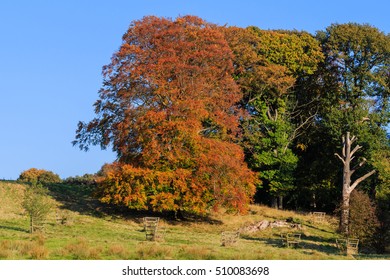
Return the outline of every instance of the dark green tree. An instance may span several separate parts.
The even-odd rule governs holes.
[[[322,58],[321,50],[317,41],[310,34],[303,32],[269,31],[263,31],[255,27],[243,29],[233,27],[225,30],[226,37],[235,55],[235,77],[243,93],[243,98],[240,105],[245,108],[249,116],[241,123],[244,130],[243,144],[246,149],[247,161],[252,169],[259,172],[262,183],[261,188],[265,189],[272,198],[272,205],[282,207],[284,196],[295,188],[294,183],[294,173],[298,159],[292,150],[294,140],[309,124],[314,119],[314,114],[303,115],[304,108],[307,104],[300,103],[296,97],[294,87],[298,84],[298,80],[303,80],[315,72],[318,63]]]
[[[375,152],[373,156],[373,164],[378,174],[376,182],[375,180],[376,188],[375,197],[377,206],[379,225],[378,231],[375,234],[375,240],[374,244],[378,252],[383,254],[388,247],[390,243],[390,148],[388,148],[383,150]]]
[[[308,192],[307,198],[312,194],[317,200],[319,192],[330,191],[329,200],[324,203],[324,207],[329,210],[340,201],[343,172],[339,160],[333,155],[342,149],[341,137],[348,132],[356,137],[359,144],[362,148],[354,154],[356,163],[364,161],[368,162],[354,173],[351,178],[352,182],[375,169],[375,160],[373,156],[377,151],[382,151],[389,148],[385,128],[389,122],[389,87],[390,37],[371,25],[363,24],[349,23],[347,24],[333,24],[325,30],[317,33],[317,39],[320,41],[325,58],[324,62],[315,75],[311,88],[319,93],[320,106],[310,133],[301,137],[308,143],[306,151],[300,154],[299,173],[300,182]],[[377,173],[359,184],[359,189],[366,191],[373,199],[375,195],[378,178]]]

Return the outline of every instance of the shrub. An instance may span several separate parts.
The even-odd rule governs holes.
[[[62,182],[68,185],[88,186],[96,186],[96,180],[97,176],[93,174],[85,174],[82,176],[80,176],[70,177],[67,178]]]
[[[389,253],[390,251],[390,195],[386,195],[388,196],[383,196],[378,199],[378,204],[377,208],[378,212],[378,219],[380,222],[380,226],[377,233],[375,237],[376,243],[375,241],[376,250],[377,248],[377,253]]]
[[[50,171],[49,171],[42,169],[30,168],[30,169],[23,171],[20,175],[18,179],[19,181],[26,182],[30,183],[34,185],[37,184],[41,184],[43,185],[51,183],[60,183],[61,181],[60,177],[56,174]]]
[[[115,257],[116,258],[123,259],[127,259],[129,252],[120,244],[112,244],[108,249],[108,254]]]
[[[65,253],[70,254],[72,255],[72,259],[79,260],[91,260],[100,259],[102,250],[100,247],[90,247],[87,240],[84,238],[80,238],[74,243],[68,244],[65,248]]]
[[[29,252],[30,257],[35,260],[42,260],[47,258],[48,256],[48,251],[44,246],[36,245],[34,246],[32,246]]]
[[[355,190],[351,193],[350,208],[350,220],[349,231],[351,237],[355,237],[360,239],[362,246],[368,248],[373,246],[374,240],[374,235],[377,230],[379,225],[378,220],[376,214],[376,207],[371,201],[369,197],[364,191]]]
[[[30,233],[34,233],[36,230],[41,228],[47,216],[51,212],[52,204],[47,194],[47,189],[41,186],[34,185],[26,189],[24,199],[22,203],[23,208],[25,209],[28,214],[30,218]]]

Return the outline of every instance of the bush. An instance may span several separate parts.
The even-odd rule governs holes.
[[[60,183],[61,181],[60,177],[56,174],[50,171],[49,171],[42,169],[31,168],[27,170],[22,172],[19,177],[18,180],[23,182],[27,182],[33,184],[33,185],[37,184],[41,184],[43,185],[51,183]]]
[[[355,190],[351,193],[350,208],[350,220],[349,231],[351,237],[359,238],[360,241],[363,247],[368,248],[373,247],[374,242],[375,244],[374,236],[378,229],[379,225],[378,219],[376,215],[376,207],[371,201],[368,195],[362,191]]]
[[[47,194],[47,189],[40,186],[34,185],[26,189],[24,199],[22,203],[22,206],[28,214],[30,219],[30,233],[34,233],[37,230],[43,229],[42,228],[48,214],[51,212],[52,204]]]
[[[97,175],[91,174],[85,174],[82,176],[80,176],[70,177],[67,178],[62,182],[68,185],[88,186],[96,186],[96,183]]]
[[[388,196],[383,196],[378,199],[378,204],[377,208],[378,212],[378,219],[380,222],[380,226],[376,235],[376,239],[375,246],[376,244],[377,253],[389,253],[390,251],[390,195],[386,195]]]

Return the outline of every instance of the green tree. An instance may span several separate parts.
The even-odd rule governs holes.
[[[346,24],[333,24],[324,31],[318,32],[316,36],[321,44],[325,59],[313,76],[312,82],[308,84],[310,91],[318,92],[319,100],[318,112],[314,122],[308,134],[302,135],[300,141],[306,144],[307,149],[301,152],[297,176],[300,184],[306,189],[309,197],[314,194],[317,199],[325,188],[332,191],[329,201],[324,206],[329,210],[336,205],[341,195],[341,188],[336,186],[342,186],[342,170],[334,167],[341,166],[334,154],[341,150],[341,136],[348,132],[356,136],[362,148],[356,155],[357,158],[367,158],[367,164],[353,175],[357,178],[374,169],[372,165],[374,161],[372,155],[377,151],[386,149],[388,145],[385,128],[388,124],[389,118],[389,80],[388,80],[390,52],[389,36],[374,27],[364,24],[350,23]],[[376,176],[373,176],[361,183],[360,188],[370,189],[370,193],[374,193]]]
[[[245,29],[235,28],[225,28],[225,35],[236,57],[234,62],[236,79],[244,95],[240,105],[246,109],[249,115],[241,124],[244,130],[243,143],[246,150],[247,161],[252,169],[259,172],[262,185],[273,198],[273,205],[283,206],[282,198],[289,192],[294,189],[294,173],[298,159],[292,150],[293,141],[313,120],[314,114],[304,116],[303,109],[307,105],[298,100],[294,89],[298,84],[298,80],[302,80],[316,70],[317,65],[322,58],[322,54],[318,43],[313,37],[306,33],[278,31],[263,31],[255,27]]]
[[[377,206],[379,225],[378,231],[376,232],[375,239],[374,243],[378,253],[384,253],[388,247],[390,243],[390,149],[388,144],[388,148],[375,152],[373,156],[373,164],[378,173],[377,181],[375,181],[376,185],[376,189],[375,196]]]
[[[27,213],[29,217],[30,223],[30,233],[34,233],[34,232],[43,228],[43,225],[47,216],[51,212],[52,204],[48,195],[48,190],[39,184],[34,184],[30,186],[27,186],[22,204],[23,207]]]

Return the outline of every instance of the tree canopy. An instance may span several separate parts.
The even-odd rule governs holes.
[[[390,66],[390,36],[367,24],[334,24],[314,35],[304,31],[264,30],[254,26],[245,28],[217,26],[194,16],[185,16],[172,19],[150,16],[132,22],[118,51],[113,54],[111,63],[103,67],[103,86],[94,105],[96,116],[92,121],[79,123],[74,144],[87,151],[90,145],[99,145],[103,148],[111,147],[117,154],[117,162],[105,166],[97,183],[97,194],[103,202],[123,205],[132,209],[148,209],[156,211],[185,211],[204,213],[210,208],[224,207],[231,211],[245,212],[250,201],[297,208],[333,212],[338,206],[341,199],[343,174],[335,154],[342,149],[341,137],[347,133],[355,136],[359,145],[354,162],[367,164],[358,168],[351,166],[351,180],[357,180],[372,170],[377,172],[359,184],[359,189],[378,202],[379,223],[390,220],[388,205],[390,199],[388,167],[390,149],[388,131],[389,120]],[[389,227],[381,226],[381,240],[388,240]]]
[[[199,212],[210,206],[224,205],[244,212],[253,194],[255,178],[244,162],[243,152],[235,141],[240,132],[239,127],[240,110],[236,105],[241,98],[241,93],[232,76],[233,72],[232,53],[223,35],[217,27],[193,16],[185,16],[173,20],[155,17],[147,17],[132,23],[123,38],[123,42],[118,52],[113,55],[112,62],[103,69],[104,83],[100,93],[100,98],[95,104],[96,118],[88,123],[79,123],[75,142],[81,149],[87,149],[90,144],[99,144],[104,148],[111,145],[118,155],[119,163],[129,165],[125,173],[136,177],[144,172],[152,172],[152,184],[143,179],[135,184],[145,188],[145,201],[135,207],[170,210],[191,210]],[[128,184],[126,194],[122,195],[124,204],[132,208],[133,204],[127,202],[142,197],[133,192],[134,185]],[[195,200],[203,205],[199,207],[183,201]],[[121,195],[119,190],[111,190],[109,197]],[[170,196],[170,202],[164,203],[164,196]],[[173,177],[182,179],[177,186]],[[111,184],[119,184],[118,188],[125,188],[116,181]]]

